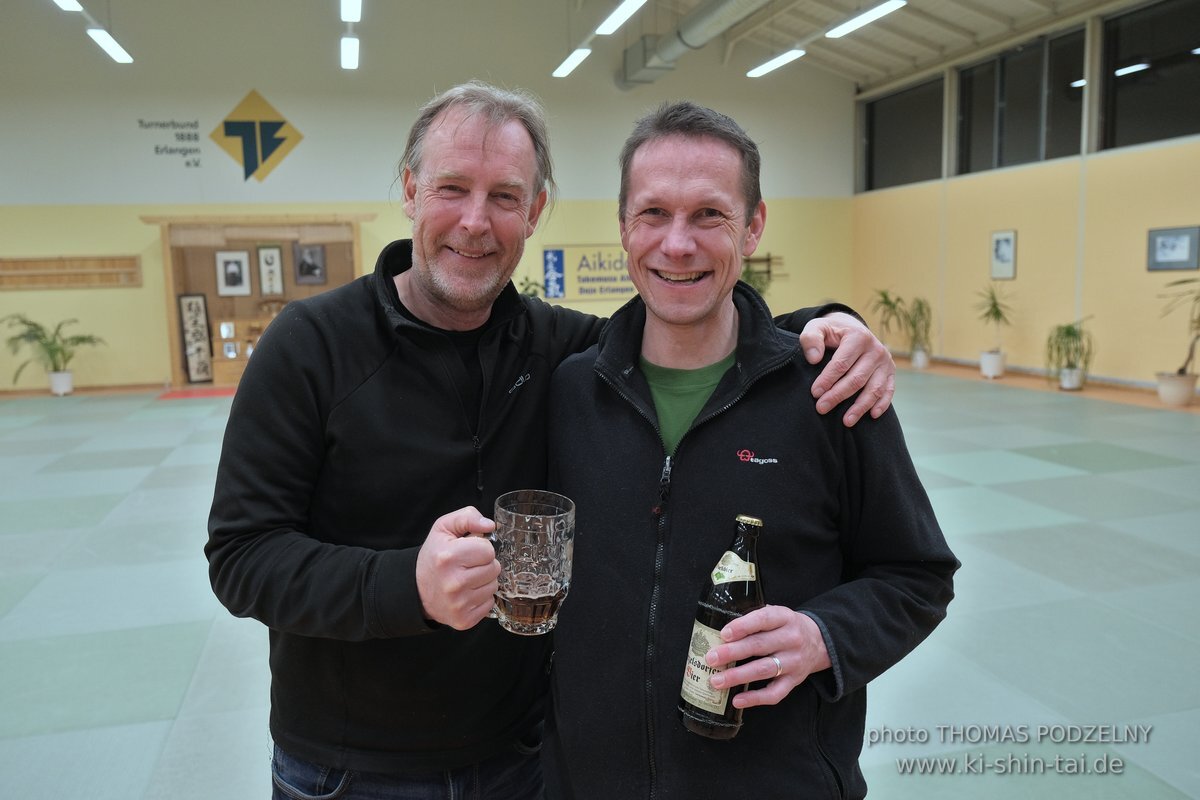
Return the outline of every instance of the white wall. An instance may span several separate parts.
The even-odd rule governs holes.
[[[50,204],[288,202],[379,201],[392,197],[395,166],[416,107],[437,91],[473,77],[534,90],[546,103],[563,199],[611,199],[617,194],[616,155],[633,119],[665,99],[692,99],[731,114],[757,139],[764,153],[764,189],[768,197],[849,196],[853,170],[853,85],[800,62],[763,79],[746,79],[743,72],[768,55],[739,46],[726,65],[720,39],[681,58],[675,71],[654,84],[626,90],[615,85],[622,50],[640,34],[673,25],[670,15],[646,12],[616,36],[594,42],[594,55],[566,80],[548,74],[612,3],[596,0],[439,0],[435,2],[367,1],[359,31],[363,46],[362,69],[345,73],[336,64],[340,31],[335,2],[209,0],[82,0],[89,12],[103,23],[110,8],[112,30],[136,61],[117,66],[86,37],[80,16],[60,11],[48,0],[6,0],[0,11],[0,205]],[[251,89],[259,91],[305,138],[263,182],[244,180],[240,167],[207,136]],[[168,133],[139,129],[138,119],[199,120],[201,166],[187,169],[179,156],[154,155],[154,146],[172,143]]]

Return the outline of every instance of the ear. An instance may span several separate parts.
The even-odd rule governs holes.
[[[533,234],[536,229],[537,224],[548,200],[548,194],[546,190],[541,190],[531,205],[528,213],[525,238],[529,238]]]
[[[404,212],[411,221],[414,217],[415,211],[416,180],[415,176],[409,168],[405,167],[402,173],[403,204]]]
[[[762,234],[765,228],[766,212],[766,206],[764,201],[760,201],[755,209],[747,227],[747,233],[742,250],[743,257],[749,257],[754,253],[761,239]]]

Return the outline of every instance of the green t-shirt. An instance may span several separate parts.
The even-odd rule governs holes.
[[[660,430],[667,452],[673,454],[679,442],[709,398],[725,373],[735,363],[735,352],[718,362],[698,369],[677,369],[658,366],[640,357],[640,367],[649,385],[658,417]]]

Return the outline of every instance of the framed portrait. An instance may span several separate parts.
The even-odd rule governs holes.
[[[181,341],[184,353],[184,359],[189,383],[209,382],[213,380],[210,330],[206,304],[207,298],[205,294],[183,294],[178,296],[178,304],[182,336]]]
[[[249,296],[251,292],[251,275],[249,269],[249,253],[245,251],[218,251],[215,257],[217,277],[217,292],[219,296]]]
[[[234,341],[223,342],[223,353],[225,358],[230,359],[237,359],[239,352],[239,347],[238,342]]]
[[[296,242],[293,246],[294,269],[295,283],[299,285],[324,285],[327,281],[327,275],[325,259],[325,246],[318,244],[307,244]]]
[[[991,243],[990,261],[991,265],[990,276],[993,280],[1010,280],[1015,278],[1016,254],[1016,230],[992,232]]]
[[[218,325],[219,337],[222,339],[232,339],[236,337],[236,326],[234,322],[230,321],[221,321]]]
[[[260,280],[260,294],[265,297],[280,296],[284,294],[282,264],[282,247],[272,245],[259,247],[257,252]]]
[[[1149,231],[1147,269],[1152,271],[1165,270],[1194,270],[1200,268],[1200,227],[1190,227],[1154,229]]]

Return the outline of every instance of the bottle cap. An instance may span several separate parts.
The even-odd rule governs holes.
[[[762,527],[763,523],[761,519],[746,515],[740,514],[736,516],[736,521],[742,523],[758,527]]]

